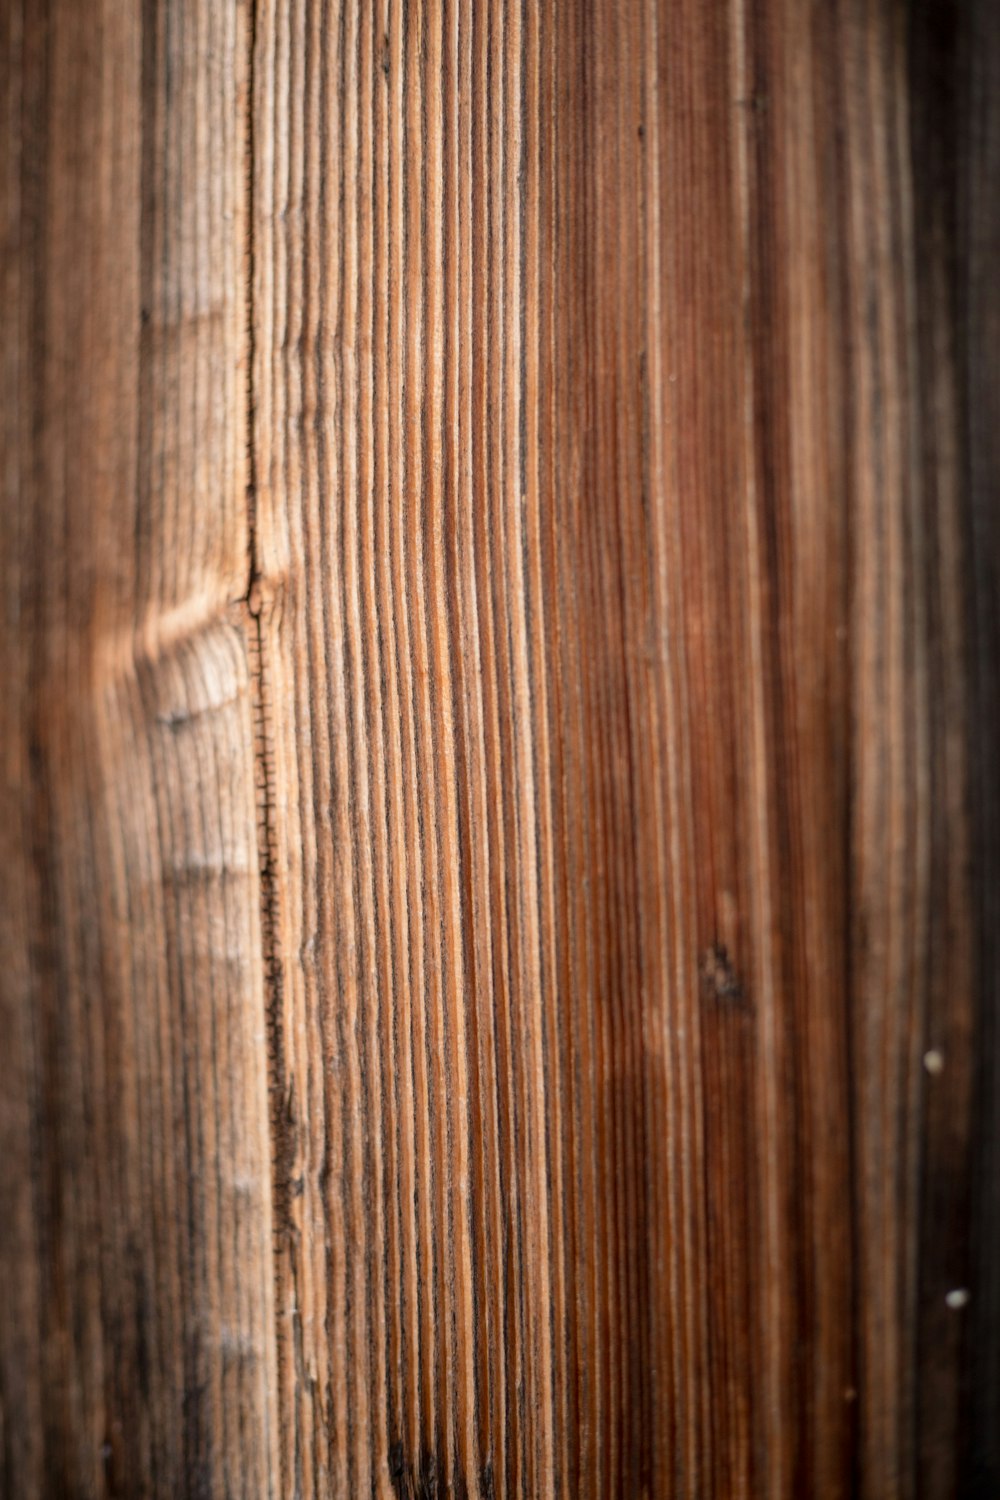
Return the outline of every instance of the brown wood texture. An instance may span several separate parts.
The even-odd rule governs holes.
[[[409,0],[1,0],[2,676],[0,687],[0,1492],[5,1496],[184,1496],[932,1500],[1000,1494],[1000,537],[1000,21],[989,1]]]

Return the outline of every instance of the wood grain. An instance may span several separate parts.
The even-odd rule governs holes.
[[[602,1497],[935,1500],[1000,1490],[1000,1198],[998,553],[1000,29],[986,0],[905,8],[891,0],[610,0],[542,6],[511,0],[6,1],[1,42],[3,364],[2,1018],[6,1071],[0,1114],[0,1488],[19,1495]]]
[[[3,6],[4,442],[3,940],[2,1021],[5,1060],[0,1207],[3,1300],[1,1489],[8,1496],[267,1494],[277,1445],[267,1097],[247,594],[246,130],[249,32],[245,10],[197,3],[178,6],[13,2]]]

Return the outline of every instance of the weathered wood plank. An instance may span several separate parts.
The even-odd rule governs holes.
[[[0,1445],[4,1494],[544,1497],[985,1497],[1000,1488],[1000,1224],[997,1206],[998,599],[997,488],[1000,30],[984,0],[906,8],[886,0],[636,0],[541,6],[510,0],[246,0],[246,4],[9,2],[2,12],[3,606],[0,1019],[7,1063],[0,1109]]]
[[[294,873],[277,904],[281,975],[272,1061],[281,1114],[279,1313],[286,1473],[313,1490],[495,1486],[498,1493],[906,1494],[956,1483],[961,1324],[944,1295],[966,1279],[963,1212],[946,1255],[919,1237],[922,1195],[945,1175],[966,1182],[975,994],[963,547],[956,370],[938,357],[954,316],[935,282],[950,240],[924,246],[921,142],[961,101],[918,94],[924,33],[889,5],[591,6],[359,6],[325,17],[292,0],[260,10],[255,115],[255,326],[262,638],[275,720],[275,864]],[[922,1068],[927,1049],[948,1059],[940,1076]],[[941,434],[927,449],[928,400]]]
[[[4,449],[3,929],[2,1032],[6,1057],[0,1201],[4,1313],[0,1381],[4,1495],[268,1494],[277,1456],[269,1160],[247,595],[246,134],[249,32],[245,7],[17,2],[3,7]]]

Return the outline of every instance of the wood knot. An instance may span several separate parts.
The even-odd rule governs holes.
[[[730,959],[725,945],[715,941],[703,954],[699,965],[702,991],[706,998],[732,1006],[742,1006],[745,1002],[744,987]]]

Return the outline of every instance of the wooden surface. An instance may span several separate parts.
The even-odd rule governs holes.
[[[567,1497],[930,1500],[1000,1493],[1000,613],[997,484],[1000,473],[1000,25],[986,0],[904,7],[889,0],[613,0],[540,6],[512,0],[242,0],[5,0],[0,4],[3,678],[0,694],[0,1491],[4,1496]]]

